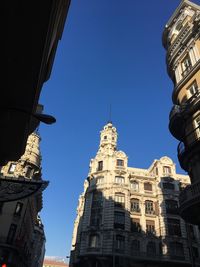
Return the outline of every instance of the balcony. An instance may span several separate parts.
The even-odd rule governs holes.
[[[182,107],[178,105],[174,105],[172,109],[171,110],[169,117],[170,122],[169,123],[169,129],[171,133],[175,138],[179,140],[183,140],[185,130],[184,127],[184,120],[182,112]]]
[[[185,141],[179,143],[177,151],[178,153],[178,157],[181,167],[186,171],[190,170],[189,169],[190,164],[191,160],[195,155],[199,155],[200,153],[200,126],[198,126],[186,136],[185,137]]]
[[[182,77],[184,77],[189,73],[192,68],[192,66],[190,63],[182,73]]]
[[[200,224],[200,212],[199,214],[200,206],[200,181],[198,182],[188,186],[180,193],[179,199],[180,205],[180,209],[179,207],[181,217],[191,224]]]
[[[200,89],[196,89],[198,90],[185,102],[181,105],[174,105],[171,110],[169,117],[169,129],[172,135],[177,139],[181,141],[183,141],[185,131],[184,120],[189,117],[193,115],[196,111],[200,109]]]

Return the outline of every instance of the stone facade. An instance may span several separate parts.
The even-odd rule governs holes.
[[[128,166],[128,156],[122,151],[117,150],[117,130],[111,123],[107,123],[101,132],[100,137],[100,145],[96,157],[91,160],[89,174],[84,184],[84,191],[80,196],[77,211],[77,217],[75,221],[72,242],[72,248],[70,262],[70,267],[81,266],[129,267],[138,266],[160,266],[161,262],[165,266],[190,266],[191,260],[193,254],[197,263],[198,261],[200,238],[198,227],[193,225],[188,225],[180,217],[178,213],[178,198],[181,190],[190,183],[189,177],[186,175],[177,174],[175,165],[171,159],[165,156],[158,160],[154,160],[148,169],[133,168]]]
[[[42,223],[38,213],[42,210],[42,192],[38,191],[37,193],[24,198],[20,198],[16,201],[4,202],[0,202],[0,263],[5,263],[10,267],[40,267],[42,266],[45,250],[45,236]],[[42,181],[41,166],[41,156],[39,146],[40,138],[38,134],[34,133],[29,136],[24,155],[16,162],[9,162],[1,168],[0,183],[4,179],[10,179],[14,181],[21,181],[20,187],[16,187],[16,184],[8,185],[9,189],[5,192],[12,195],[19,193],[20,189],[22,191],[27,190],[23,182],[37,182]],[[2,187],[0,195],[4,193]]]
[[[200,224],[200,214],[199,216],[200,202],[199,200],[200,196],[200,6],[187,0],[183,0],[179,5],[172,16],[167,23],[163,35],[163,44],[167,52],[166,58],[168,73],[174,83],[174,87],[172,96],[174,105],[170,114],[170,119],[169,128],[172,135],[180,141],[178,148],[178,156],[181,167],[189,174],[191,181],[191,186],[189,186],[180,194],[180,215],[186,220],[191,223]]]

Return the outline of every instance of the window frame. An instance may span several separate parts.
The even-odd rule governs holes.
[[[116,162],[116,166],[119,167],[124,167],[124,160],[120,159],[117,159]]]
[[[131,198],[130,201],[130,211],[133,212],[140,213],[141,209],[140,211],[140,203],[139,199],[135,198]]]
[[[97,171],[102,171],[103,169],[103,161],[101,160],[102,161],[98,161]]]
[[[131,190],[135,191],[133,192],[138,192],[139,190],[139,183],[136,181],[130,181],[130,186]]]
[[[145,182],[144,185],[144,191],[152,192],[153,191],[153,187],[152,183],[148,182]]]
[[[17,164],[15,163],[10,163],[10,165],[8,171],[9,174],[13,174],[15,172]]]
[[[125,178],[122,176],[115,176],[115,183],[120,184],[124,184],[125,182]]]

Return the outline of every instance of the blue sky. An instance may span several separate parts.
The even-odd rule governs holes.
[[[122,0],[72,0],[61,41],[59,43],[50,79],[43,86],[40,101],[45,107],[45,113],[54,115],[58,121],[52,126],[40,125],[43,178],[50,181],[49,187],[44,191],[42,216],[46,234],[46,255],[65,256],[69,255],[74,221],[79,194],[82,192],[84,180],[87,176],[90,159],[95,156],[99,142],[99,132],[109,119],[109,107],[112,106],[112,120],[118,131],[118,148],[126,153],[129,158],[129,166],[143,168],[148,168],[154,159],[158,159],[165,155],[171,157],[177,165],[177,172],[184,173],[179,166],[176,153],[178,141],[171,136],[168,130],[168,116],[172,105],[171,96],[173,85],[167,75],[165,61],[165,53],[161,39],[164,27],[173,12],[180,2],[179,0],[154,0],[150,1]]]

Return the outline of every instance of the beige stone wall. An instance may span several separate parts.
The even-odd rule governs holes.
[[[113,251],[115,247],[115,238],[118,233],[125,237],[125,250],[124,255],[132,256],[131,247],[132,240],[140,240],[140,252],[143,258],[147,257],[147,246],[148,242],[153,240],[156,245],[156,253],[159,253],[160,242],[164,240],[162,248],[164,254],[169,253],[169,242],[175,240],[176,238],[168,236],[167,217],[180,220],[180,224],[182,236],[177,239],[177,240],[183,244],[185,260],[189,262],[189,255],[187,245],[187,236],[185,222],[177,215],[170,215],[166,213],[166,208],[165,203],[166,199],[172,199],[178,201],[180,190],[180,184],[187,186],[190,182],[188,175],[177,174],[174,162],[169,158],[165,156],[158,160],[154,160],[149,169],[145,169],[128,167],[128,158],[124,152],[110,149],[111,148],[109,144],[101,146],[102,141],[100,141],[100,154],[98,150],[96,157],[90,163],[90,169],[88,182],[83,194],[80,196],[77,212],[77,217],[74,226],[74,231],[72,245],[73,263],[80,256],[92,255],[94,253],[101,255],[113,255]],[[101,192],[103,201],[101,208],[102,218],[100,226],[96,228],[91,225],[93,198],[95,192]],[[115,212],[123,212],[125,217],[124,229],[119,230],[114,227],[115,220],[114,216]],[[99,237],[99,243],[98,250],[91,250],[89,246],[90,235],[96,233]],[[141,234],[135,233],[131,231],[131,218],[139,219],[141,228]],[[154,221],[155,229],[154,237],[150,236],[146,233],[146,225],[147,221]],[[145,210],[145,201],[153,201],[154,211],[152,214],[147,214]],[[138,199],[139,203],[140,211],[138,212],[131,211],[131,199]],[[124,202],[123,207],[116,206],[116,194],[121,194],[124,198]],[[171,181],[175,190],[167,190],[163,188],[163,183],[169,180]],[[103,161],[103,170],[97,171],[98,161]],[[144,183],[150,183],[152,187],[152,191],[145,190]],[[117,159],[122,159],[124,162],[123,166],[116,166]],[[136,190],[131,185],[133,181],[138,182],[138,189]],[[122,183],[116,181],[116,177],[123,177]],[[109,134],[105,129],[101,135]],[[197,235],[200,232],[196,229]],[[170,173],[166,173],[166,170],[170,171]]]

